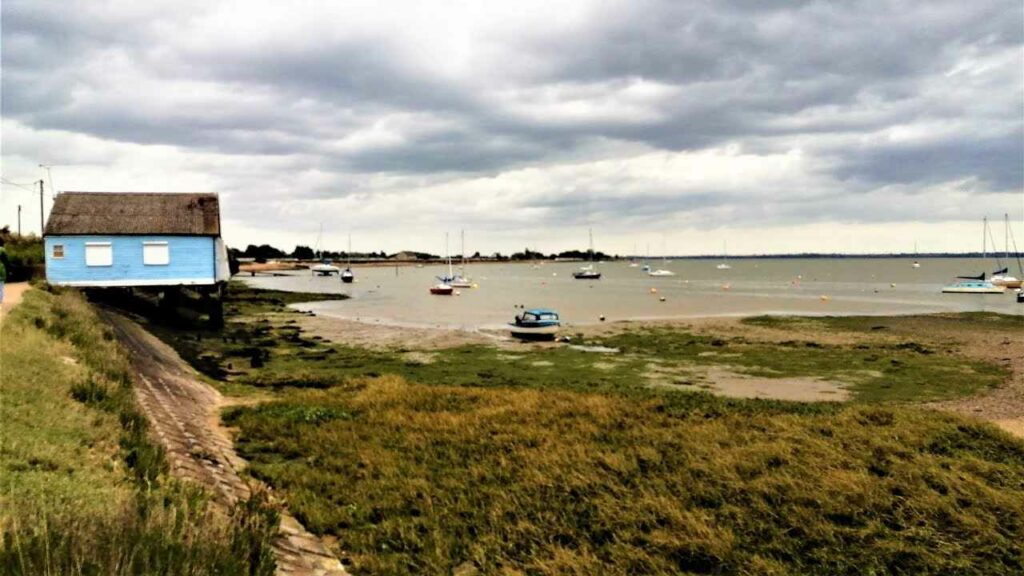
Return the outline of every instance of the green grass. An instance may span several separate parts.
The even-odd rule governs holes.
[[[1021,331],[1024,327],[1024,320],[1021,316],[988,312],[958,312],[956,313],[941,313],[913,316],[817,316],[813,317],[764,315],[748,317],[741,320],[743,324],[773,328],[791,328],[830,329],[848,331],[874,332],[879,331],[895,331],[905,333],[918,333],[931,327],[953,328],[964,327],[973,330]]]
[[[166,466],[161,449],[149,440],[147,421],[135,407],[127,360],[108,330],[78,293],[32,290],[4,321],[0,333],[0,397],[0,419],[3,423],[0,471],[0,573],[16,575],[157,574],[272,574],[274,566],[270,545],[277,528],[277,514],[263,494],[228,510],[215,506],[204,491],[176,483],[165,476]]]
[[[1023,570],[1019,539],[1024,535],[1024,445],[995,429],[922,409],[857,405],[814,411],[800,405],[723,400],[701,394],[661,394],[645,398],[563,391],[417,385],[390,376],[328,389],[291,394],[286,400],[228,412],[227,421],[241,430],[237,443],[253,474],[283,491],[293,512],[312,530],[335,535],[355,562],[354,574],[445,574],[471,566],[487,574],[1016,574]]]

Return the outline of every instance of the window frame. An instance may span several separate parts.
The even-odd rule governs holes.
[[[56,243],[51,245],[51,255],[50,255],[52,259],[65,259],[65,253],[66,255],[65,246],[63,243],[58,244]],[[59,250],[59,256],[58,253],[58,248]]]
[[[113,256],[113,246],[111,242],[85,242],[85,265],[88,267],[109,267],[113,266],[114,257]],[[95,247],[100,248],[104,247],[108,249],[109,259],[109,263],[90,263],[89,259],[90,253],[89,247]]]
[[[168,241],[143,241],[143,252],[142,257],[144,266],[169,266],[171,262],[170,251],[170,246]],[[158,248],[164,248],[163,252],[164,258],[159,261],[147,261],[147,248],[151,247]]]

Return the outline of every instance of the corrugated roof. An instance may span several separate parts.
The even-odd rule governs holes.
[[[98,234],[121,235],[154,234],[220,236],[219,198],[215,193],[130,193],[64,192],[56,197],[45,230],[45,235],[79,235]]]

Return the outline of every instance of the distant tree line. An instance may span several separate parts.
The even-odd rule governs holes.
[[[311,260],[322,259],[343,260],[350,257],[346,251],[316,251],[309,246],[298,245],[289,253],[268,244],[258,245],[249,244],[244,250],[233,248],[229,249],[229,254],[233,259],[242,258],[253,259],[257,262],[285,258],[293,258],[301,260]],[[489,256],[484,256],[478,251],[468,258],[474,260],[517,261],[568,259],[591,260],[605,260],[618,258],[599,251],[570,250],[546,255],[538,251],[526,248],[522,251],[506,255],[496,252]],[[439,260],[441,256],[423,252],[409,250],[398,253],[406,259],[427,260]],[[378,252],[353,252],[351,257],[355,259],[388,259],[389,255],[383,251]],[[454,259],[462,256],[453,256]]]
[[[308,246],[298,245],[289,253],[268,244],[258,245],[249,244],[243,251],[236,248],[229,249],[229,255],[235,258],[251,258],[258,262],[265,262],[272,259],[291,258],[302,260],[327,259],[346,259],[350,256],[344,251],[316,251]],[[350,257],[360,259],[384,259],[388,257],[384,251],[378,252],[353,252]]]

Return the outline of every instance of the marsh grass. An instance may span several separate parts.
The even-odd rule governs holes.
[[[295,392],[278,402],[228,411],[226,420],[239,429],[238,445],[253,474],[283,491],[293,512],[314,531],[336,535],[354,560],[356,574],[446,574],[475,567],[480,573],[539,574],[1019,574],[1023,569],[1020,540],[1024,534],[1024,445],[995,429],[931,411],[897,406],[852,405],[829,407],[719,399],[703,394],[651,394],[644,396],[570,391],[411,384],[398,377],[381,377],[323,390]]]
[[[149,439],[147,421],[134,404],[128,362],[110,331],[76,292],[31,290],[5,320],[0,333],[0,394],[0,419],[3,423],[0,510],[0,572],[6,574],[43,575],[214,574],[272,574],[274,565],[270,546],[277,529],[277,513],[262,494],[227,511],[219,508],[198,488],[181,485],[165,476],[166,466],[162,450]]]

